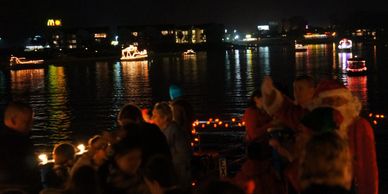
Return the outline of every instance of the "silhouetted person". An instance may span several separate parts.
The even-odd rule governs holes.
[[[170,150],[165,135],[161,131],[157,125],[148,123],[144,121],[141,110],[137,106],[133,104],[125,104],[122,108],[118,114],[117,119],[117,123],[121,126],[120,130],[119,135],[135,139],[140,139],[142,144],[142,166],[147,162],[150,157],[156,154],[162,154],[169,158],[171,158]]]
[[[29,138],[32,127],[33,119],[33,110],[29,105],[19,102],[11,102],[5,107],[4,118],[4,126],[0,133],[0,154],[2,158],[0,161],[0,190],[8,188],[19,188],[36,194],[41,189],[40,182],[40,174],[34,150],[33,144]]]

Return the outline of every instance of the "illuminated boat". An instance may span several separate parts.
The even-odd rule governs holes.
[[[194,55],[197,53],[192,49],[190,49],[184,52],[183,51],[183,55]]]
[[[122,50],[122,55],[121,60],[124,61],[131,61],[142,60],[146,60],[148,57],[147,50],[139,51],[138,50],[136,46],[130,45],[130,46]]]
[[[345,38],[343,39],[339,42],[338,47],[339,51],[350,51],[352,48],[352,41],[348,39]]]
[[[349,58],[347,61],[347,66],[346,70],[348,75],[364,75],[367,71],[366,62],[364,58],[361,58],[356,56],[353,58]]]
[[[298,52],[303,52],[307,51],[307,46],[301,44],[297,44],[296,42],[295,47],[295,51]]]
[[[10,69],[16,69],[33,68],[41,68],[44,63],[44,60],[27,60],[27,59],[23,57],[19,57],[11,56],[10,61],[10,66],[9,64]]]

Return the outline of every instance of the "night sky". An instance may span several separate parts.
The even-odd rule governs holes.
[[[312,25],[325,25],[329,24],[329,16],[335,14],[340,17],[354,11],[384,11],[388,12],[388,7],[382,5],[383,3],[376,0],[363,1],[359,0],[327,0],[323,1],[303,0],[296,1],[288,0],[222,0],[168,0],[164,1],[158,0],[142,0],[138,1],[128,0],[63,0],[59,1],[49,0],[0,0],[0,36],[14,36],[33,32],[37,32],[45,25],[45,21],[49,18],[62,18],[64,26],[113,26],[123,24],[129,25],[150,24],[191,24],[208,23],[212,22],[225,24],[226,27],[240,29],[244,31],[254,29],[257,24],[265,24],[270,21],[277,21],[294,16],[304,16]]]

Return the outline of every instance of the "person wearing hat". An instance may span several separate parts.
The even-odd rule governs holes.
[[[287,126],[296,130],[302,134],[308,134],[310,129],[301,123],[302,117],[316,108],[321,107],[329,107],[334,109],[339,112],[343,119],[339,124],[336,131],[340,136],[348,141],[353,160],[352,162],[354,171],[353,182],[354,189],[361,194],[378,194],[378,170],[376,158],[376,152],[374,134],[373,130],[369,122],[364,118],[359,115],[361,110],[361,103],[358,98],[351,93],[351,91],[337,81],[332,79],[320,81],[317,86],[312,100],[307,109],[297,106],[289,99],[278,90],[274,86],[270,77],[265,77],[261,86],[264,102],[264,107],[267,112],[287,125]]]

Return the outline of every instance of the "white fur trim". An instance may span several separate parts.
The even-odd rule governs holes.
[[[322,98],[326,97],[335,96],[342,96],[346,98],[347,99],[351,99],[353,96],[351,92],[348,89],[344,88],[340,88],[342,89],[337,89],[325,91],[318,94],[318,97]]]
[[[264,108],[268,114],[272,115],[278,111],[281,107],[283,103],[284,99],[284,98],[281,92],[276,89],[274,89],[275,94],[274,99],[272,104],[265,104],[267,103],[264,103],[268,101],[268,96],[263,95]]]

